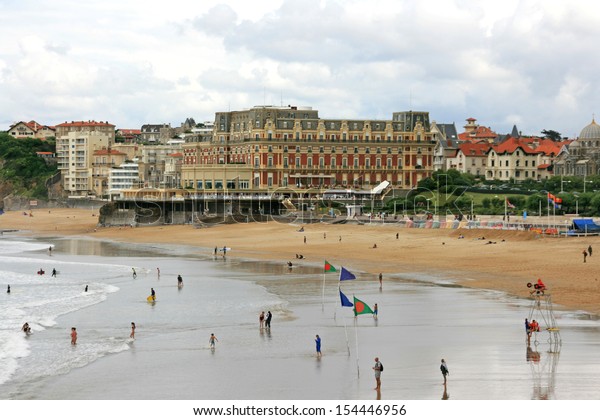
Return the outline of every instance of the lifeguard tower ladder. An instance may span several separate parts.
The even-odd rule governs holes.
[[[529,314],[529,320],[536,320],[540,327],[540,332],[536,331],[532,332],[534,339],[534,343],[538,345],[538,335],[545,331],[549,333],[547,341],[555,351],[560,351],[560,347],[562,343],[559,326],[558,327],[554,313],[551,296],[547,289],[543,291],[535,290],[531,295],[532,303]]]

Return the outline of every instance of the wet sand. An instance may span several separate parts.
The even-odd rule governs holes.
[[[69,325],[78,325],[80,345],[85,345],[86,336],[97,331],[114,331],[115,340],[127,341],[129,321],[137,321],[136,339],[127,351],[107,355],[87,365],[60,375],[22,384],[11,398],[62,400],[369,400],[433,400],[445,397],[458,400],[598,399],[600,383],[600,357],[594,349],[600,345],[600,321],[581,317],[557,310],[565,344],[557,353],[543,332],[527,348],[521,323],[528,312],[531,301],[511,298],[500,292],[484,291],[456,286],[451,276],[421,276],[414,274],[395,278],[380,290],[377,282],[359,279],[342,283],[341,288],[350,298],[354,295],[372,306],[376,301],[380,309],[379,317],[360,315],[355,328],[351,309],[340,307],[336,274],[327,275],[324,301],[322,297],[323,273],[308,267],[289,270],[281,263],[256,263],[250,260],[189,258],[190,247],[172,256],[141,258],[139,249],[125,244],[132,254],[122,258],[119,246],[98,248],[88,241],[78,241],[78,249],[94,253],[83,260],[128,264],[139,268],[137,277],[118,280],[119,291],[101,303],[60,317],[57,326],[46,333],[63,335]],[[374,393],[373,359],[377,355],[384,364],[381,394]],[[257,316],[261,309],[274,311],[272,329],[260,331]],[[441,357],[447,359],[451,374],[445,390],[438,365]],[[68,259],[69,241],[57,244],[55,258]],[[314,342],[315,333],[323,338],[323,357],[316,358]],[[157,290],[158,302],[150,306],[144,299],[150,286]],[[208,338],[213,331],[219,339],[214,353],[209,349]],[[184,289],[176,289],[176,273],[184,273]],[[160,280],[154,270],[158,264],[161,268]],[[32,338],[43,340],[42,333]]]
[[[525,285],[541,278],[551,290],[554,302],[570,309],[600,314],[600,285],[599,280],[600,254],[591,256],[583,263],[582,250],[590,245],[600,253],[600,241],[598,237],[566,238],[539,237],[535,233],[521,231],[430,229],[409,229],[375,223],[360,226],[320,224],[305,225],[305,232],[298,232],[299,226],[290,224],[264,223],[225,225],[199,229],[186,225],[125,228],[97,228],[97,211],[73,209],[54,209],[49,212],[44,210],[34,211],[32,217],[25,216],[20,212],[8,212],[0,217],[0,229],[28,230],[34,236],[64,236],[83,235],[99,239],[133,243],[153,243],[187,245],[201,248],[206,256],[212,254],[214,247],[231,247],[230,257],[264,260],[290,261],[295,265],[307,265],[322,266],[324,260],[362,272],[365,279],[370,278],[375,281],[379,272],[383,273],[384,285],[390,273],[437,273],[452,274],[463,286],[503,291],[515,296],[527,297],[531,291]],[[295,260],[295,254],[303,254],[304,260]],[[459,235],[464,235],[464,239],[457,239]]]

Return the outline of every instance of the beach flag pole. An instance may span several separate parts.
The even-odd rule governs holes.
[[[344,327],[346,342],[347,346],[348,356],[350,356],[349,339],[348,340],[347,325],[345,317],[344,319]]]
[[[356,349],[356,359],[357,371],[357,375],[360,379],[359,360],[358,342],[357,323],[357,317],[355,314],[354,320]]]
[[[324,303],[325,287],[325,283],[326,271],[324,270],[323,274],[322,291],[322,312],[324,312]]]

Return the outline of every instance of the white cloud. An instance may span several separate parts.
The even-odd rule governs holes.
[[[600,12],[582,0],[508,0],[501,2],[470,0],[347,0],[208,1],[174,0],[167,2],[132,0],[83,3],[72,0],[55,0],[47,5],[32,1],[0,1],[0,92],[0,128],[20,119],[35,119],[48,125],[74,119],[110,120],[118,126],[133,128],[152,122],[180,123],[190,116],[198,120],[212,119],[216,111],[245,108],[265,103],[313,106],[326,118],[390,118],[393,111],[412,109],[426,110],[438,122],[456,122],[460,129],[465,118],[471,117],[499,132],[509,132],[516,122],[521,132],[535,134],[545,128],[577,134],[596,110],[599,88],[600,61],[594,53],[600,32]]]

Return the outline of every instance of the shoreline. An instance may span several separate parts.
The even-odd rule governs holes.
[[[211,256],[214,248],[230,247],[227,257],[286,263],[290,260],[294,266],[310,265],[321,266],[326,260],[338,269],[342,266],[350,270],[365,273],[359,276],[360,280],[377,282],[378,273],[383,273],[383,285],[396,274],[427,273],[455,278],[455,283],[469,288],[501,291],[516,297],[527,298],[531,290],[525,285],[542,277],[552,296],[553,302],[564,309],[600,315],[600,286],[597,273],[600,260],[592,255],[583,263],[582,250],[590,245],[596,249],[600,241],[597,237],[539,238],[533,232],[484,229],[412,229],[391,225],[343,225],[315,224],[305,225],[304,232],[298,232],[300,225],[282,224],[276,222],[224,225],[198,229],[189,225],[166,225],[130,228],[118,227],[97,228],[97,214],[85,209],[53,209],[47,213],[42,210],[35,211],[32,218],[19,212],[7,212],[0,217],[0,230],[18,230],[13,235],[43,237],[81,237],[122,243],[187,245],[206,250],[206,256]],[[295,259],[296,254],[304,255],[304,259]]]

